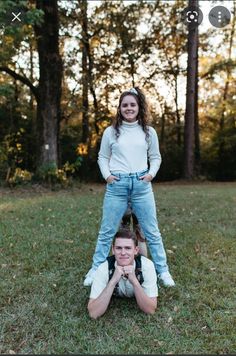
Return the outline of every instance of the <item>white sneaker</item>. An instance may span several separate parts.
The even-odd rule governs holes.
[[[85,278],[83,285],[86,286],[91,286],[93,281],[95,272],[96,270],[91,268],[86,275]]]
[[[171,287],[175,286],[175,283],[171,275],[167,270],[166,272],[164,272],[160,273],[158,277],[159,277],[159,279],[165,287]]]

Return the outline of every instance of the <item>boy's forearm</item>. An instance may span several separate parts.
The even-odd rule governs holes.
[[[133,285],[134,288],[134,292],[137,303],[140,309],[144,312],[148,314],[154,314],[155,311],[157,306],[157,298],[152,298],[146,295],[144,291],[139,282]]]
[[[107,309],[111,299],[116,283],[111,279],[108,284],[99,296],[95,299],[90,299],[89,303],[88,304],[88,308],[89,314],[91,318],[96,319],[101,316],[105,313]]]

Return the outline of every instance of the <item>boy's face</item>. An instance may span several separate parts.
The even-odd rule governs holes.
[[[114,246],[112,248],[113,253],[115,256],[117,263],[119,266],[123,266],[132,265],[134,261],[135,256],[138,252],[139,250],[138,246],[135,246],[134,242],[132,239],[120,238],[116,238]]]

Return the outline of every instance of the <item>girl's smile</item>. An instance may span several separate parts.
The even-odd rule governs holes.
[[[123,120],[124,120],[128,122],[135,122],[137,119],[139,108],[138,104],[134,96],[132,95],[128,95],[124,97],[121,103],[120,109]]]

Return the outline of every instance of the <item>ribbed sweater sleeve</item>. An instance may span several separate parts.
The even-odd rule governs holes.
[[[148,153],[148,157],[150,166],[148,174],[149,173],[154,178],[158,171],[160,167],[161,161],[162,161],[160,152],[159,147],[159,143],[157,134],[154,128],[153,127],[149,127],[150,133],[149,142]]]
[[[98,164],[102,175],[105,180],[111,175],[109,165],[110,158],[111,156],[111,152],[110,137],[112,128],[110,127],[109,127],[105,129],[105,130],[102,137],[100,149],[98,157]]]

